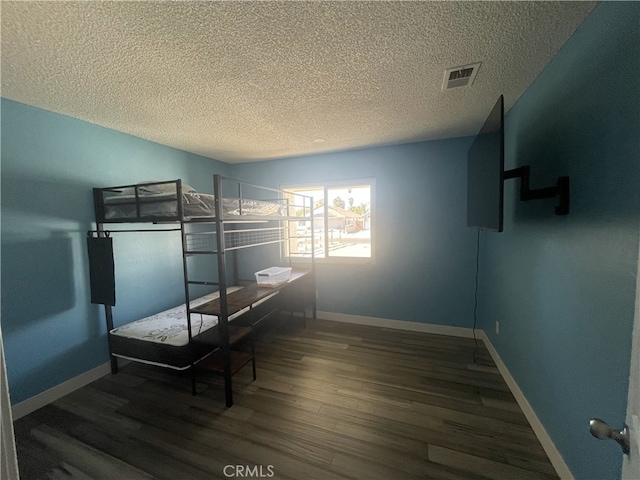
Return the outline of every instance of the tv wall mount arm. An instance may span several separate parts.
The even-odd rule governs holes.
[[[530,166],[522,166],[514,169],[504,171],[503,176],[503,180],[520,177],[520,201],[526,201],[540,199],[552,198],[558,195],[559,199],[558,204],[555,208],[555,215],[569,215],[570,198],[569,189],[570,184],[568,175],[559,177],[555,186],[551,187],[536,189],[530,189],[529,185],[530,175]]]

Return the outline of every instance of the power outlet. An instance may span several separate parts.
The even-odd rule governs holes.
[[[495,323],[495,333],[498,334],[499,334],[499,323],[497,320]]]

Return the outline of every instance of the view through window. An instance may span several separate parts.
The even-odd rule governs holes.
[[[358,259],[369,260],[373,259],[372,246],[372,212],[373,180],[346,183],[298,187],[285,187],[286,190],[313,198],[313,233],[309,221],[294,222],[296,231],[291,233],[291,239],[288,246],[288,255],[294,258],[311,258],[311,248],[315,248],[316,259]],[[302,216],[302,210],[298,209],[297,214]]]

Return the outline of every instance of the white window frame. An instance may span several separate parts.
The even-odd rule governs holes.
[[[307,189],[323,189],[323,205],[325,209],[323,217],[324,221],[322,228],[324,237],[323,242],[325,250],[323,257],[315,256],[315,263],[340,264],[375,264],[375,233],[376,225],[375,178],[366,177],[364,178],[356,178],[336,181],[296,183],[281,185],[280,189],[286,191],[297,191]],[[342,188],[367,185],[370,189],[370,206],[369,210],[370,218],[370,239],[371,257],[358,257],[332,256],[328,255],[329,217],[327,209],[329,202],[329,190],[337,188]],[[307,263],[311,262],[311,257],[292,256],[288,256],[288,252],[285,248],[282,253],[285,260],[294,263]],[[317,225],[314,221],[314,229],[318,229]]]

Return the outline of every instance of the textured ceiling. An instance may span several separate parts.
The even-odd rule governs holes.
[[[2,96],[201,155],[229,162],[251,161],[370,146],[474,135],[499,95],[504,94],[508,110],[593,8],[594,2],[147,2],[18,2],[2,1]],[[472,88],[441,91],[445,68],[482,61]]]

